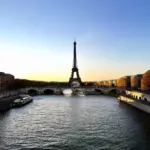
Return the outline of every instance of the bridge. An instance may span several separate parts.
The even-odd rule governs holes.
[[[63,90],[68,89],[72,89],[68,87],[59,87],[47,86],[45,87],[29,87],[23,88],[19,90],[20,93],[29,94],[40,94],[38,95],[43,94],[49,95],[58,94],[62,94]],[[114,87],[103,87],[93,86],[95,87],[89,86],[89,87],[87,86],[85,87],[81,87],[80,90],[81,88],[84,92],[91,93],[89,92],[93,93],[96,92],[94,93],[109,94],[118,94],[123,92],[124,90],[125,92],[125,89]]]

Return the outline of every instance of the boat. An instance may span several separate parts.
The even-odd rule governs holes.
[[[31,96],[27,95],[20,95],[20,98],[17,99],[13,102],[13,106],[11,107],[20,107],[25,105],[33,101],[33,98]]]

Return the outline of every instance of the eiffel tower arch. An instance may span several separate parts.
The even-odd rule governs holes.
[[[74,86],[76,83],[76,86],[81,86],[82,84],[82,82],[79,74],[79,70],[77,66],[77,60],[76,45],[76,41],[74,41],[73,45],[74,45],[73,60],[73,68],[72,66],[71,76],[69,80],[69,84],[70,86]],[[76,74],[76,78],[75,76]]]

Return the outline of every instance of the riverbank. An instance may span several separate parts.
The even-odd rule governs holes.
[[[127,104],[128,104],[133,107],[149,114],[150,114],[150,103],[145,101],[134,99],[128,96],[123,95],[125,96],[121,95],[118,97],[119,100]]]
[[[15,95],[6,97],[0,98],[0,112],[3,112],[8,110],[12,108],[12,105],[15,99],[19,98],[19,94]]]

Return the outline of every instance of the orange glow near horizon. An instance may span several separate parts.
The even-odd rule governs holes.
[[[61,70],[54,73],[50,72],[40,73],[42,72],[40,72],[29,74],[23,77],[22,78],[30,80],[45,81],[54,81],[65,82],[69,81],[70,76],[71,74],[71,70],[68,70],[70,71],[63,73],[65,72]],[[111,73],[108,72],[108,73],[103,72],[99,71],[97,71],[93,69],[93,71],[85,70],[84,72],[83,70],[79,71],[80,75],[82,81],[95,81],[108,80],[117,79],[121,77],[119,75],[115,77],[115,74]]]

